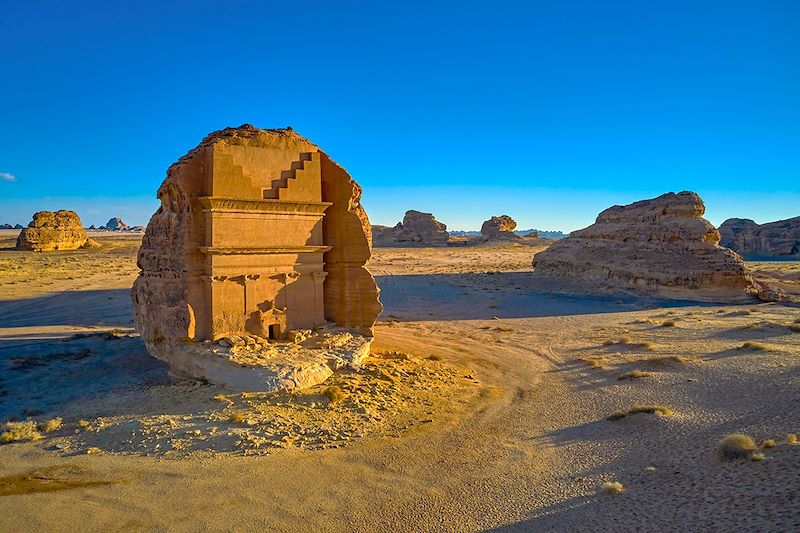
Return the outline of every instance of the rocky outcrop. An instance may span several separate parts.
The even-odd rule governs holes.
[[[484,241],[500,240],[519,241],[526,239],[539,239],[539,233],[532,231],[523,237],[514,232],[517,225],[515,221],[508,215],[502,215],[500,216],[493,216],[482,224],[481,231],[481,236]]]
[[[14,224],[14,229],[18,229],[20,230],[25,228],[20,224],[16,224],[15,226]]]
[[[732,218],[725,221],[719,228],[721,245],[733,250],[749,260],[774,260],[778,259],[791,260],[800,260],[800,217],[793,218],[759,225],[751,219]]]
[[[403,221],[392,228],[385,226],[373,226],[373,245],[378,246],[387,246],[412,244],[423,245],[445,245],[449,237],[446,225],[436,220],[432,214],[409,209],[405,214]]]
[[[267,390],[304,387],[320,382],[342,364],[353,364],[369,350],[374,323],[381,310],[376,283],[365,266],[371,254],[371,234],[369,221],[361,203],[361,188],[346,171],[319,148],[289,128],[265,130],[245,125],[211,133],[194,149],[170,167],[157,195],[162,204],[147,226],[138,257],[141,272],[132,289],[135,325],[151,354],[169,363],[174,370],[240,390]],[[309,331],[302,338],[333,328],[356,339],[337,349],[326,340],[302,350],[283,346],[300,338],[291,331]],[[246,362],[234,353],[242,340]]]
[[[27,228],[23,228],[17,239],[16,248],[20,250],[41,251],[74,250],[84,247],[95,247],[99,245],[94,241],[90,241],[78,215],[74,211],[60,210],[55,212],[43,211],[34,214],[32,219]]]
[[[10,224],[4,224],[0,225],[0,230],[8,230],[15,229],[13,228],[15,227]]]
[[[755,281],[741,257],[729,249],[719,246],[719,232],[703,216],[705,208],[699,196],[691,191],[669,194],[623,206],[614,206],[600,213],[594,224],[552,244],[548,249],[535,255],[533,262],[536,276],[545,278],[557,286],[580,292],[616,292],[637,291],[668,298],[713,301],[745,301],[759,295],[769,300],[775,297],[766,287]]]
[[[123,222],[119,217],[113,217],[107,222],[103,228],[110,231],[125,231],[130,227]]]

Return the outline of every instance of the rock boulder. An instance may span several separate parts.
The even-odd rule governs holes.
[[[741,257],[729,249],[719,246],[719,232],[703,216],[705,208],[699,196],[693,192],[666,193],[657,198],[609,208],[599,214],[594,224],[552,244],[548,249],[535,255],[533,262],[536,275],[574,292],[642,292],[661,297],[707,301],[746,301],[760,295],[766,298],[770,296],[768,288],[755,281]]]
[[[27,228],[23,228],[18,237],[16,246],[18,250],[43,251],[72,250],[90,246],[95,247],[97,243],[89,239],[78,215],[74,211],[60,210],[55,212],[43,211],[35,213]]]
[[[408,244],[429,245],[445,245],[449,237],[446,225],[436,220],[432,214],[409,209],[405,214],[403,221],[392,228],[386,226],[373,226],[373,242],[375,246],[387,246]]]

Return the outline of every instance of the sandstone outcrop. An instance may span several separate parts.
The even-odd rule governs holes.
[[[481,236],[484,241],[491,240],[500,240],[519,241],[527,239],[539,239],[539,234],[533,231],[524,236],[519,235],[514,232],[517,225],[515,221],[508,215],[502,215],[500,216],[493,216],[482,224],[481,231]]]
[[[449,237],[446,225],[436,220],[432,214],[409,209],[405,214],[403,221],[391,228],[387,226],[373,226],[373,245],[378,246],[387,246],[408,244],[431,245],[443,245],[447,243]]]
[[[103,226],[106,230],[113,231],[124,231],[130,227],[117,217],[113,217]]]
[[[42,251],[75,250],[84,247],[95,247],[99,245],[94,241],[90,241],[78,215],[74,211],[60,210],[55,212],[43,211],[35,213],[27,228],[23,228],[17,239],[16,248],[20,250]]]
[[[157,195],[162,204],[147,226],[138,257],[140,272],[132,290],[135,325],[151,354],[170,363],[175,370],[240,390],[270,390],[310,386],[324,379],[343,362],[355,363],[368,352],[375,320],[382,309],[374,279],[364,266],[371,255],[371,233],[368,218],[360,202],[361,189],[348,173],[319,148],[289,128],[265,130],[245,125],[211,133],[194,149],[170,167]],[[319,336],[349,333],[356,339],[338,346]],[[308,330],[302,349],[286,338],[291,330]],[[244,363],[239,352],[248,353]]]
[[[639,291],[662,297],[707,301],[745,301],[759,295],[767,300],[775,297],[768,288],[755,281],[741,257],[729,249],[719,246],[719,232],[703,217],[705,206],[697,194],[690,192],[664,194],[654,199],[640,201],[624,206],[614,206],[600,213],[594,224],[552,244],[548,249],[535,255],[533,262],[535,274],[575,292],[596,292]]]
[[[733,250],[749,260],[773,260],[777,259],[792,260],[800,259],[800,216],[789,219],[776,221],[759,225],[754,220],[735,218],[726,220],[719,228],[721,245]]]

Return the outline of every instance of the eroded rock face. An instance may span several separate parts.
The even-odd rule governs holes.
[[[508,215],[502,215],[500,216],[493,216],[482,224],[481,233],[483,240],[510,240],[514,241],[526,239],[534,239],[539,237],[538,233],[532,232],[524,237],[513,232],[517,225],[515,221]]]
[[[123,222],[121,218],[113,217],[105,224],[104,228],[111,231],[123,231],[128,229],[128,225]]]
[[[235,388],[252,387],[254,382],[264,383],[263,391],[288,386],[286,380],[266,378],[273,372],[263,365],[243,365],[222,361],[220,355],[204,344],[222,338],[240,337],[285,342],[287,331],[338,326],[363,337],[368,345],[377,316],[381,310],[376,283],[364,266],[371,254],[371,234],[368,218],[360,203],[361,189],[346,171],[316,146],[290,129],[263,130],[248,125],[216,131],[169,168],[158,193],[161,205],[148,224],[137,259],[141,272],[132,290],[135,324],[151,354],[170,363],[176,370]],[[291,369],[310,359],[325,361],[324,355],[302,355],[296,354],[297,360],[271,361],[271,369],[281,368],[282,375],[300,375]],[[294,386],[313,385],[305,378]],[[326,371],[309,374],[325,379]]]
[[[432,214],[413,210],[405,212],[404,220],[392,228],[385,226],[373,226],[373,241],[376,246],[389,246],[399,244],[442,245],[446,244],[449,237],[445,224],[438,222]]]
[[[714,301],[745,301],[758,295],[769,296],[767,288],[756,282],[741,257],[729,249],[719,246],[719,232],[703,216],[705,208],[700,196],[691,192],[665,194],[657,198],[609,208],[601,213],[594,224],[552,244],[548,249],[535,255],[533,262],[536,274],[551,280],[556,284],[582,292],[638,291],[669,298]]]
[[[86,232],[77,213],[67,210],[60,210],[55,212],[43,211],[35,213],[27,228],[23,228],[17,240],[16,247],[19,250],[46,251],[67,250],[75,250],[86,246],[89,240]],[[97,245],[92,241],[91,245]]]
[[[721,239],[719,244],[733,250],[749,260],[765,260],[776,259],[795,260],[800,259],[800,217],[793,218],[759,225],[752,220],[735,218],[726,220],[719,228]]]

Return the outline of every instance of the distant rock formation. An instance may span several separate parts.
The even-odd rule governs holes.
[[[500,216],[493,216],[482,224],[481,233],[483,240],[501,240],[520,241],[526,239],[538,239],[540,235],[536,232],[531,232],[523,237],[514,231],[517,225],[515,221],[508,215],[502,215]]]
[[[74,211],[60,210],[56,212],[42,211],[34,214],[33,219],[27,228],[23,229],[17,239],[16,248],[20,250],[39,251],[74,250],[85,247],[95,247],[100,245],[94,241],[90,241],[78,215]]]
[[[18,229],[20,230],[25,228],[20,224],[16,224],[13,229]]]
[[[129,226],[123,222],[121,218],[113,217],[107,222],[103,228],[110,231],[124,231],[128,230]]]
[[[134,323],[150,354],[169,363],[174,370],[237,390],[270,390],[304,388],[325,380],[336,368],[359,363],[369,352],[375,321],[382,309],[375,280],[365,266],[371,255],[370,222],[360,201],[362,190],[349,174],[318,147],[289,128],[264,130],[247,125],[212,132],[195,148],[171,166],[157,193],[161,205],[149,222],[138,255],[139,276],[132,287]]]
[[[727,220],[719,227],[720,237],[720,244],[735,251],[748,260],[765,260],[776,259],[795,260],[800,259],[800,216],[794,218],[767,223],[760,225],[749,219],[732,218]]]
[[[10,230],[15,228],[10,224],[3,224],[1,225],[0,226],[0,230]]]
[[[449,235],[446,229],[446,225],[436,220],[433,214],[410,210],[405,213],[404,219],[393,228],[377,225],[373,227],[373,245],[378,246],[390,246],[399,244],[446,245]]]
[[[692,192],[666,193],[654,199],[640,201],[624,206],[614,206],[600,213],[594,225],[574,232],[567,238],[554,242],[548,249],[535,255],[533,262],[536,274],[579,292],[594,292],[637,291],[668,298],[714,301],[745,301],[756,296],[766,299],[776,299],[777,295],[756,281],[740,256],[728,249],[719,246],[719,232],[702,216],[706,208],[699,196]]]

